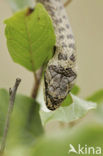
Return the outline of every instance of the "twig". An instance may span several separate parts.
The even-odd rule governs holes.
[[[69,6],[67,5],[73,0],[67,0],[64,4],[65,7]]]
[[[37,95],[40,83],[43,71],[44,67],[43,65],[35,74],[34,76],[35,78],[35,83],[32,93],[32,98],[34,98],[35,99]]]
[[[12,90],[10,87],[9,92],[10,97],[9,104],[7,115],[5,125],[3,137],[1,144],[0,152],[0,156],[3,154],[5,148],[7,136],[10,123],[10,120],[13,109],[15,98],[17,90],[18,87],[21,81],[21,79],[19,78],[17,78],[14,86]]]

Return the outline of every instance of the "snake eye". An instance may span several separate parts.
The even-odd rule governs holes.
[[[70,60],[74,62],[75,62],[75,57],[73,53],[70,57]]]

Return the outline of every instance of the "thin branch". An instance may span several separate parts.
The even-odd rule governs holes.
[[[32,98],[34,98],[35,99],[37,95],[40,83],[43,71],[44,67],[43,65],[35,74],[34,76],[35,78],[35,83],[32,93]]]
[[[6,119],[4,131],[3,138],[1,143],[0,156],[3,154],[6,144],[6,141],[9,128],[11,116],[13,109],[15,98],[17,90],[18,87],[21,81],[21,79],[19,78],[17,78],[14,86],[12,90],[10,87],[9,92],[10,97],[8,110]]]
[[[73,0],[67,0],[64,4],[65,7],[69,6],[67,5]]]

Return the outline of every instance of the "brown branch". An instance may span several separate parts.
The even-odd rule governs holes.
[[[34,98],[35,99],[37,95],[40,83],[43,71],[44,67],[43,65],[35,74],[34,76],[35,78],[35,82],[34,87],[32,91],[32,98]]]
[[[17,78],[14,86],[12,90],[10,87],[9,92],[9,94],[10,96],[8,110],[5,124],[3,138],[1,144],[0,152],[0,156],[3,154],[6,144],[6,141],[9,128],[11,116],[13,109],[15,98],[17,90],[18,87],[21,81],[21,79],[19,78]]]
[[[67,0],[64,4],[65,7],[69,6],[67,5],[73,0]]]

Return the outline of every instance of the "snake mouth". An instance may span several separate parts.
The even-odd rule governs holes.
[[[57,97],[55,98],[48,94],[46,98],[47,98],[46,105],[49,110],[54,110],[58,108],[61,104],[63,102],[64,98],[60,99]]]

